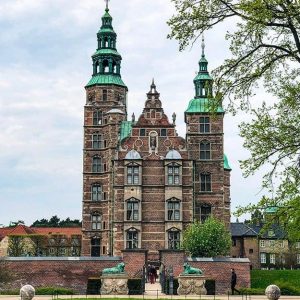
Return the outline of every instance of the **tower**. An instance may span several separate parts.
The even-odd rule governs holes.
[[[127,106],[126,102],[128,90],[121,77],[121,62],[122,58],[116,48],[117,35],[114,30],[112,24],[112,19],[107,5],[102,20],[102,24],[100,29],[97,34],[97,51],[92,55],[93,69],[92,77],[85,87],[86,91],[86,103],[84,107],[84,138],[83,161],[83,211],[82,215],[83,219],[82,232],[83,236],[82,247],[82,255],[87,256],[97,256],[110,254],[110,247],[112,214],[112,190],[111,186],[112,168],[112,163],[116,154],[121,124],[127,117]]]
[[[213,94],[212,90],[213,84],[213,80],[208,71],[208,62],[205,56],[204,48],[205,50],[204,38],[202,38],[202,54],[199,63],[199,71],[197,75],[194,79],[195,93],[194,98],[190,101],[187,109],[185,113],[187,147],[190,159],[194,161],[194,220],[204,222],[207,217],[211,215],[223,221],[228,225],[230,221],[230,196],[229,192],[230,184],[230,169],[227,158],[224,154],[223,127],[224,111],[222,107],[218,106],[212,114],[211,110],[213,99]]]

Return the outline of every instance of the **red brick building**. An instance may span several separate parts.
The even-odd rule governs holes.
[[[204,221],[208,216],[212,215],[229,225],[230,219],[230,168],[224,152],[223,131],[224,110],[219,106],[214,114],[209,113],[212,100],[212,81],[207,68],[208,63],[203,50],[199,65],[199,72],[194,80],[195,90],[193,99],[186,103],[186,109],[184,113],[186,126],[186,138],[178,136],[176,129],[176,114],[171,121],[164,112],[160,96],[153,81],[146,96],[145,106],[141,114],[137,117],[133,114],[130,121],[127,120],[127,88],[122,79],[120,71],[122,59],[116,48],[116,34],[112,26],[112,18],[107,7],[102,18],[102,25],[97,35],[98,47],[93,57],[93,76],[86,86],[86,103],[84,107],[83,194],[83,223],[82,256],[120,255],[122,249],[148,249],[149,260],[158,260],[160,249],[179,249],[183,230],[194,220]]]

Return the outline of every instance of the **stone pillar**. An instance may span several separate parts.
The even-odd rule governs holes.
[[[101,279],[101,295],[128,295],[128,278],[127,274],[108,274],[100,277]]]
[[[147,261],[148,250],[142,249],[129,249],[127,250],[122,250],[122,253],[123,261],[125,264],[125,270],[129,277],[130,278],[134,278],[135,275],[140,271],[142,271]]]
[[[204,285],[205,285],[205,277],[201,275],[179,275],[178,280],[179,286],[177,290],[178,295],[205,295],[208,293],[207,292]]]
[[[167,269],[172,266],[173,268],[173,273],[175,278],[179,276],[179,275],[183,270],[183,266],[185,259],[185,251],[183,250],[160,250],[159,252],[161,264],[162,262],[166,268]]]

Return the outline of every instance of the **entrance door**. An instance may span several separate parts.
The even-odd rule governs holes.
[[[100,255],[100,238],[93,238],[91,241],[91,256],[95,257],[99,257]]]

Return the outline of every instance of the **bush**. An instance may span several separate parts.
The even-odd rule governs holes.
[[[239,290],[242,294],[251,295],[264,295],[265,293],[265,289],[261,288],[240,288]]]
[[[40,287],[35,289],[36,293],[36,295],[73,295],[76,293],[72,290],[67,288],[57,287]]]
[[[143,294],[142,279],[137,278],[135,279],[128,279],[128,285],[129,295],[139,295]]]
[[[275,281],[275,283],[274,284],[278,286],[280,288],[282,296],[283,295],[289,295],[293,296],[300,295],[300,289],[287,282],[279,281]]]
[[[0,295],[19,295],[20,293],[19,289],[14,289],[10,290],[0,290]]]

